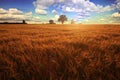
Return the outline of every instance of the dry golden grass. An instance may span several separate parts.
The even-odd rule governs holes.
[[[120,80],[120,25],[24,25],[21,24],[17,25],[0,25],[0,80]]]

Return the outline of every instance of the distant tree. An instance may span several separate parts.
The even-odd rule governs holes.
[[[72,18],[71,23],[72,24],[76,23],[75,22]]]
[[[49,24],[55,24],[54,21],[55,20],[49,20]]]
[[[23,20],[23,24],[26,24],[26,22],[27,21]]]
[[[4,24],[8,24],[8,22],[3,22]]]
[[[67,22],[67,18],[66,15],[60,15],[58,21],[62,23],[63,25],[66,20]]]

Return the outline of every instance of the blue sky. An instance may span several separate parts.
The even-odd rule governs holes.
[[[58,16],[63,14],[66,15],[68,17],[68,21],[67,20],[66,24],[69,23],[72,19],[78,23],[113,23],[120,23],[120,12],[119,14],[120,8],[120,0],[0,0],[0,22],[11,21],[18,22],[24,19],[25,20],[29,23],[46,23],[51,19],[53,19],[58,24],[57,19],[60,17]]]

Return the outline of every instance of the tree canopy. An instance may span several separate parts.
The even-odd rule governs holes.
[[[58,19],[58,21],[62,23],[63,25],[66,20],[67,22],[67,19],[66,15],[60,15]]]
[[[55,24],[54,21],[55,20],[49,20],[49,24]]]

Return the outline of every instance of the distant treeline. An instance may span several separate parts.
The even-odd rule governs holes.
[[[27,24],[25,20],[24,19],[21,23],[15,22],[17,23],[13,22],[0,22],[0,24]]]
[[[26,23],[10,23],[2,22],[4,23],[0,23],[1,24],[28,24]]]

